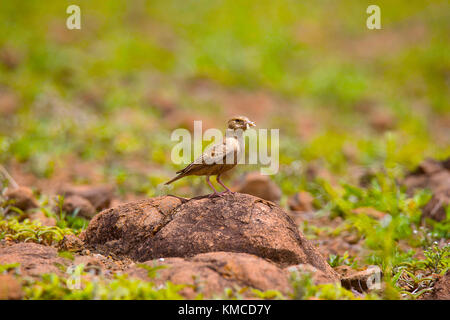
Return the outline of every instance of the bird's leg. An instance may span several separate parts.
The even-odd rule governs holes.
[[[210,197],[214,197],[219,195],[219,194],[212,184],[209,179],[209,176],[206,176],[206,180],[208,184],[213,190],[214,191],[213,193],[208,196]]]
[[[226,189],[226,191],[222,193],[228,192],[229,193],[233,194],[236,193],[232,191],[227,187],[226,187],[220,179],[220,175],[221,174],[217,175],[216,180],[220,185]]]

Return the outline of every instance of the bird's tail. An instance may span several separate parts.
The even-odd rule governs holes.
[[[169,181],[165,183],[164,184],[164,185],[168,185],[177,180],[183,177],[183,175],[179,175],[175,177]]]

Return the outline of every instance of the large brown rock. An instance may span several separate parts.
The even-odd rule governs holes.
[[[86,243],[102,253],[126,256],[138,261],[145,261],[156,258],[177,257],[191,257],[201,253],[220,251],[248,253],[267,259],[283,267],[300,264],[309,264],[321,271],[332,281],[338,281],[338,276],[316,249],[298,230],[296,226],[284,211],[275,204],[250,195],[240,194],[227,194],[222,197],[210,198],[206,197],[186,200],[171,196],[136,201],[103,211],[94,217],[83,235],[83,239]]]
[[[161,284],[168,280],[176,284],[184,284],[191,285],[180,292],[189,299],[194,298],[198,293],[202,293],[206,297],[223,294],[225,288],[236,289],[241,289],[246,287],[253,288],[263,291],[270,290],[277,290],[286,295],[290,291],[290,287],[288,279],[288,272],[265,260],[256,256],[244,253],[218,252],[212,252],[197,255],[190,258],[170,258],[148,261],[143,263],[151,267],[163,264],[166,268],[157,271],[157,277],[153,280],[157,284]],[[147,270],[137,266],[131,266],[126,272],[132,277],[136,277],[148,281]]]

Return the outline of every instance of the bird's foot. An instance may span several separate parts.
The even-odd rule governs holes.
[[[211,194],[207,197],[209,198],[213,198],[221,196],[220,195],[220,193],[215,192]]]
[[[232,192],[230,191],[225,191],[221,192],[215,192],[211,194],[208,196],[209,198],[220,197],[224,196],[226,194]]]
[[[229,190],[231,189],[226,188],[226,190],[220,193],[223,194],[229,194],[233,195],[237,193],[236,192]]]

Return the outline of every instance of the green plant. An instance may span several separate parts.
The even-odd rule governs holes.
[[[399,263],[394,269],[394,275],[392,279],[393,284],[400,289],[400,293],[413,299],[416,299],[426,292],[431,292],[436,280],[435,274],[444,275],[450,268],[450,245],[445,245],[440,247],[435,244],[427,250],[424,251],[425,259],[423,260],[412,260]]]
[[[332,268],[342,265],[347,265],[353,267],[351,268],[356,268],[357,266],[357,262],[356,262],[354,257],[349,257],[349,255],[347,251],[346,251],[343,256],[331,254],[329,255],[328,262]]]
[[[43,226],[38,222],[31,222],[27,219],[22,222],[19,222],[15,219],[10,219],[8,220],[0,220],[0,239],[12,240],[13,241],[33,242],[51,245],[58,243],[67,234],[73,234],[72,229],[64,228],[64,229],[54,226]]]
[[[290,282],[293,290],[290,296],[293,299],[303,300],[310,299],[341,300],[370,299],[378,299],[379,297],[374,294],[368,294],[357,297],[350,291],[344,288],[339,284],[323,284],[315,285],[312,277],[310,273],[301,274],[297,272],[291,272],[290,278]]]
[[[166,265],[158,265],[154,264],[153,266],[150,266],[146,264],[138,264],[137,266],[146,270],[147,270],[147,274],[150,279],[152,279],[156,278],[158,274],[157,272],[160,270],[168,268],[168,266]]]
[[[19,266],[20,268],[20,263],[14,263],[10,264],[0,264],[0,274],[6,273],[11,270],[15,270],[15,273],[19,272],[18,271]]]
[[[115,274],[112,280],[108,280],[101,277],[96,277],[93,279],[86,278],[86,274],[81,268],[75,276],[79,276],[79,287],[73,288],[73,279],[61,277],[55,274],[44,274],[41,280],[35,280],[29,279],[25,280],[23,286],[26,299],[39,300],[43,299],[48,300],[141,300],[151,300],[184,299],[178,292],[187,286],[184,285],[176,285],[169,281],[157,287],[153,282],[148,282],[136,279],[129,279],[127,275],[121,275]]]
[[[79,208],[77,208],[72,212],[68,213],[63,210],[64,197],[59,194],[56,198],[56,207],[57,213],[50,209],[43,208],[43,211],[49,216],[54,217],[57,221],[57,226],[61,228],[70,228],[76,231],[76,232],[80,232],[86,228],[89,222],[89,221],[83,218],[78,216]]]
[[[277,290],[271,290],[261,291],[257,289],[251,289],[251,291],[255,296],[256,297],[260,299],[267,299],[271,300],[275,299],[277,300],[281,299],[285,299],[284,295],[280,292]]]

